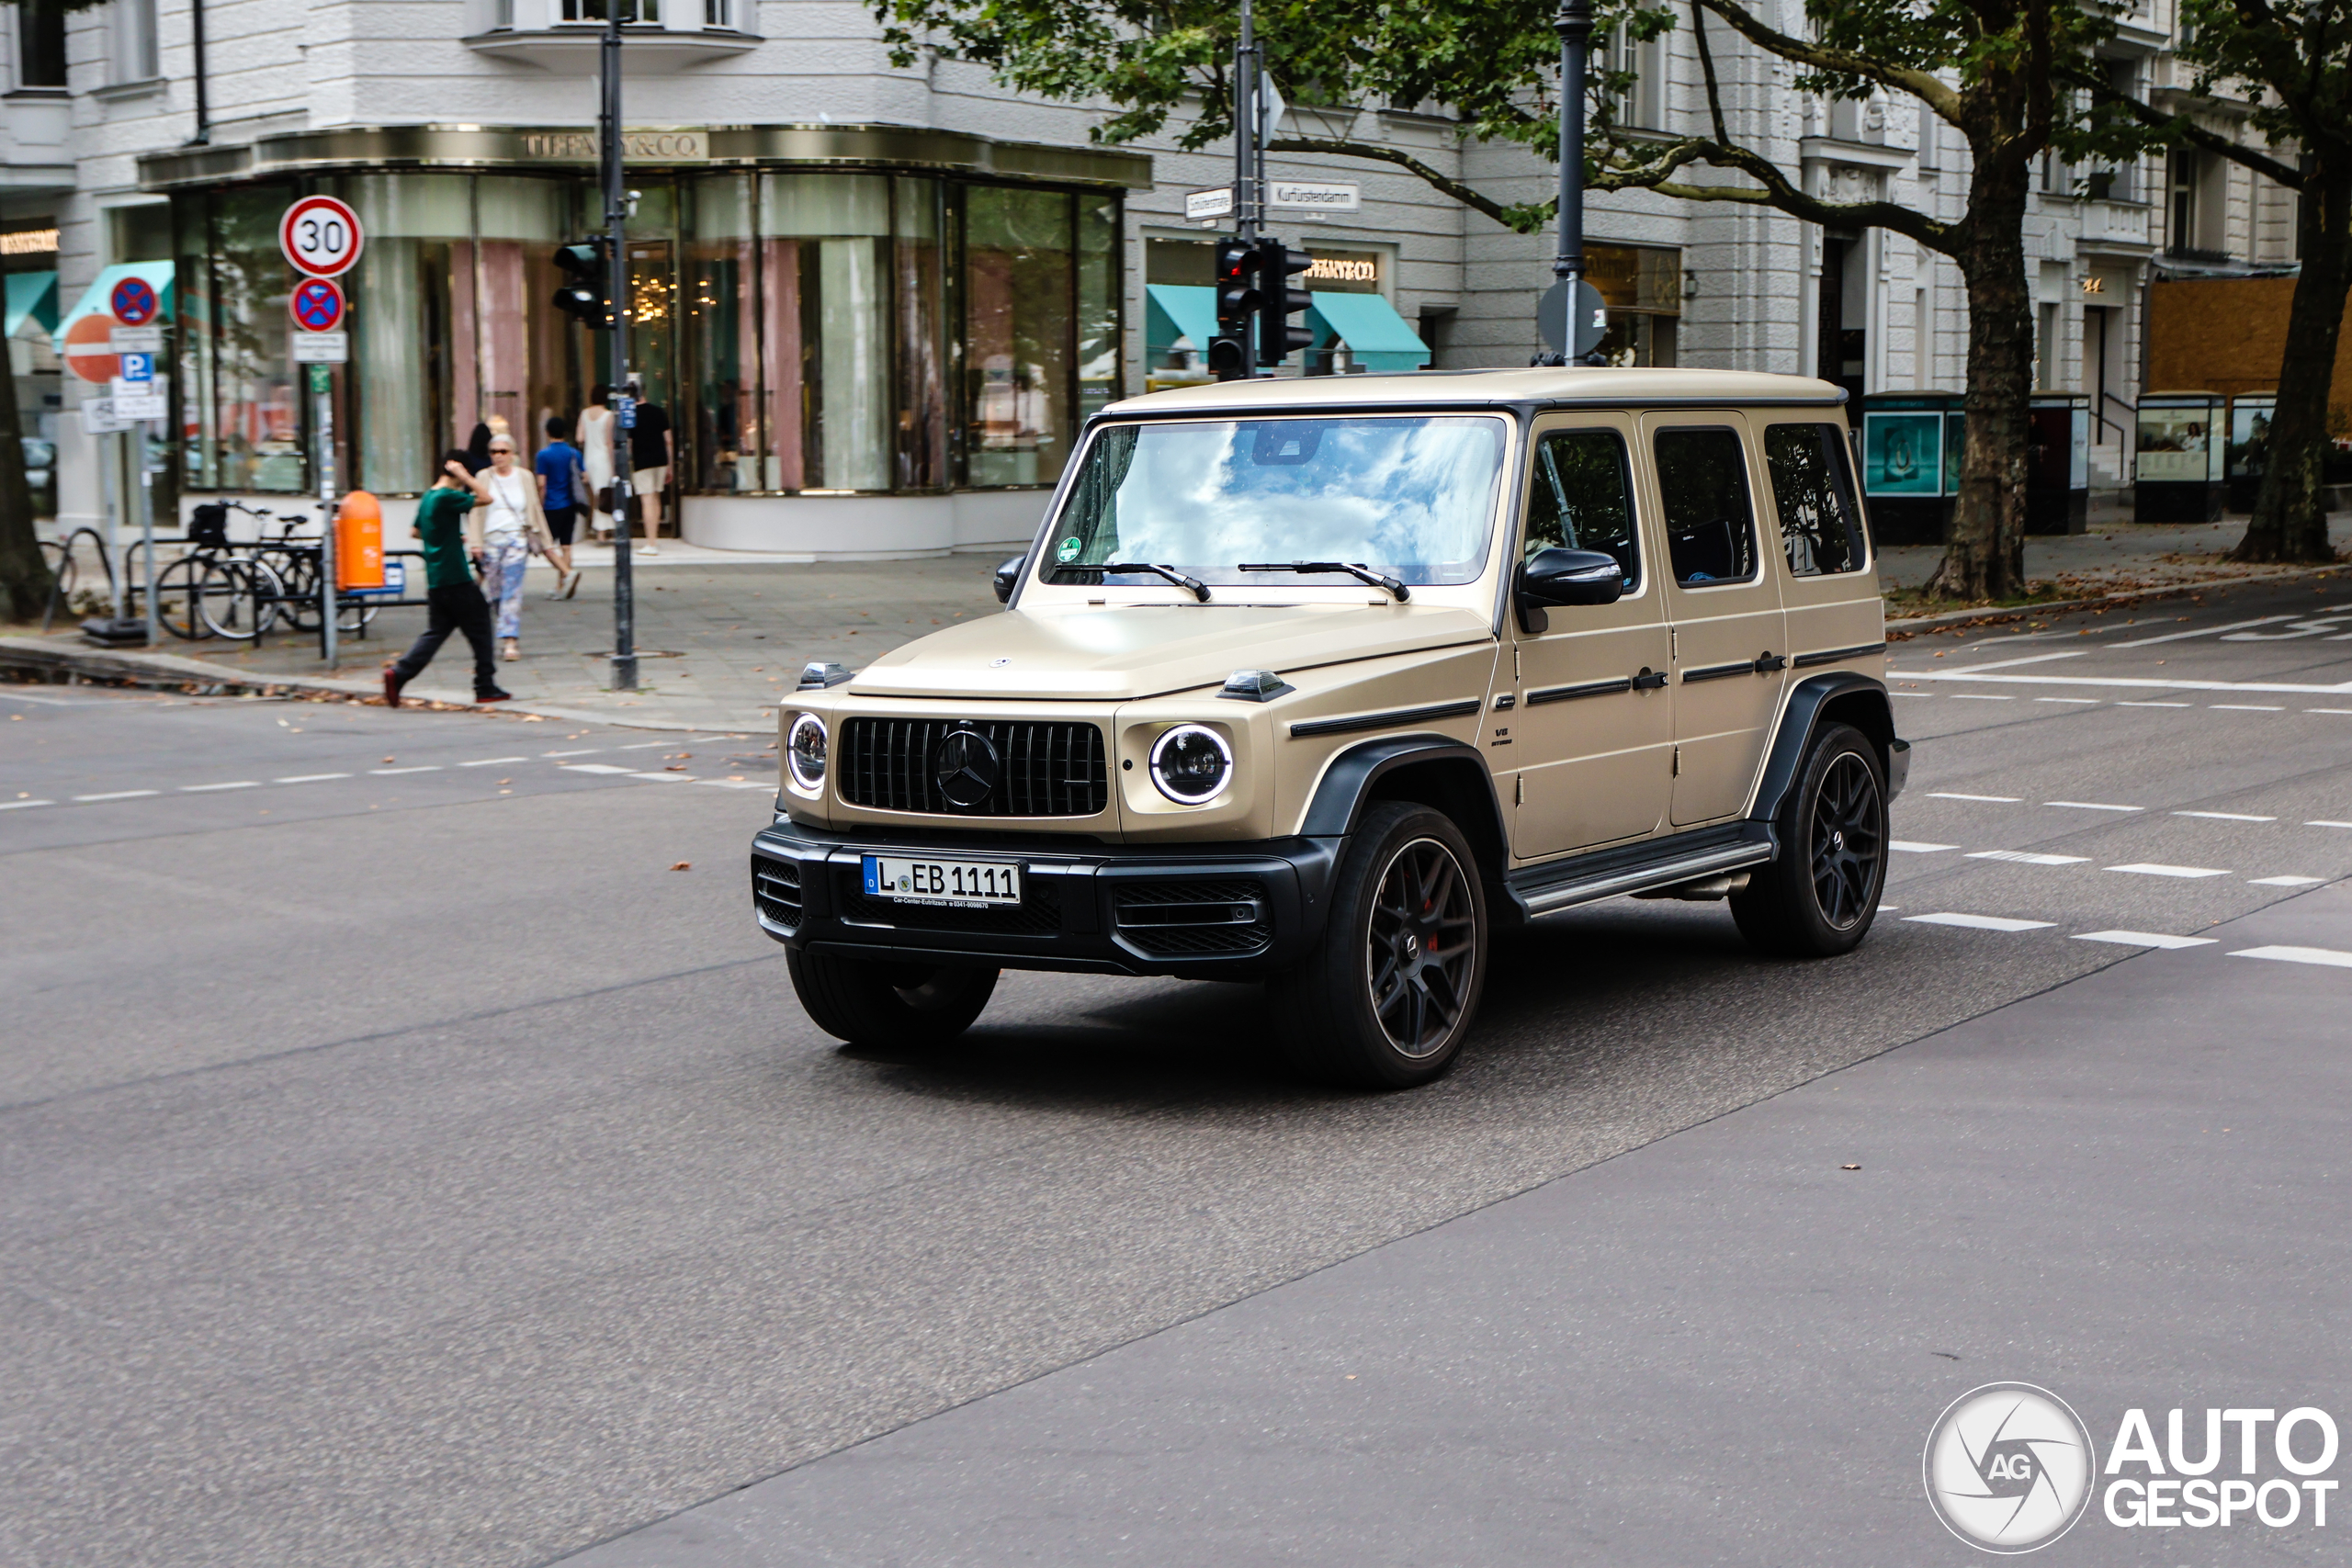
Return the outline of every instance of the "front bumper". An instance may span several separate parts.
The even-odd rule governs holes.
[[[1320,934],[1339,840],[1301,837],[1228,845],[1132,847],[1061,837],[941,830],[923,833],[823,830],[779,820],[753,839],[752,866],[755,916],[765,933],[789,946],[865,958],[983,964],[990,967],[1244,979],[1276,972],[1298,963]],[[1019,863],[1023,900],[1016,909],[956,909],[888,902],[864,894],[862,860],[867,852]]]

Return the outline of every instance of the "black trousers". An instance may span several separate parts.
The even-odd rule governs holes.
[[[428,587],[428,627],[393,667],[397,678],[405,685],[429,664],[453,632],[463,632],[474,653],[474,682],[476,698],[484,697],[498,690],[492,644],[492,628],[488,602],[475,583]]]

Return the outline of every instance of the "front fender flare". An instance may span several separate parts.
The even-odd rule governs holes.
[[[1384,776],[1403,766],[1433,761],[1466,761],[1485,783],[1484,791],[1495,831],[1506,842],[1500,808],[1485,760],[1474,747],[1448,737],[1423,734],[1393,736],[1363,741],[1336,755],[1327,767],[1297,831],[1308,837],[1341,837],[1352,830],[1374,785]]]

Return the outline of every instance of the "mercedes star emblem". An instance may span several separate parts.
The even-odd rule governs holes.
[[[949,731],[934,750],[931,759],[933,781],[951,806],[968,810],[986,802],[995,790],[1001,771],[998,750],[986,736],[972,728],[961,728]]]

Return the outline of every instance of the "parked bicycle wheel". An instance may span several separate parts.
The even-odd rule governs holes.
[[[212,635],[238,640],[250,640],[273,627],[284,601],[284,584],[267,565],[253,560],[217,559],[209,563],[198,593],[198,615]]]
[[[171,562],[157,574],[155,592],[158,621],[174,636],[193,641],[212,635],[202,615],[202,588],[209,558],[202,555],[190,555]]]

